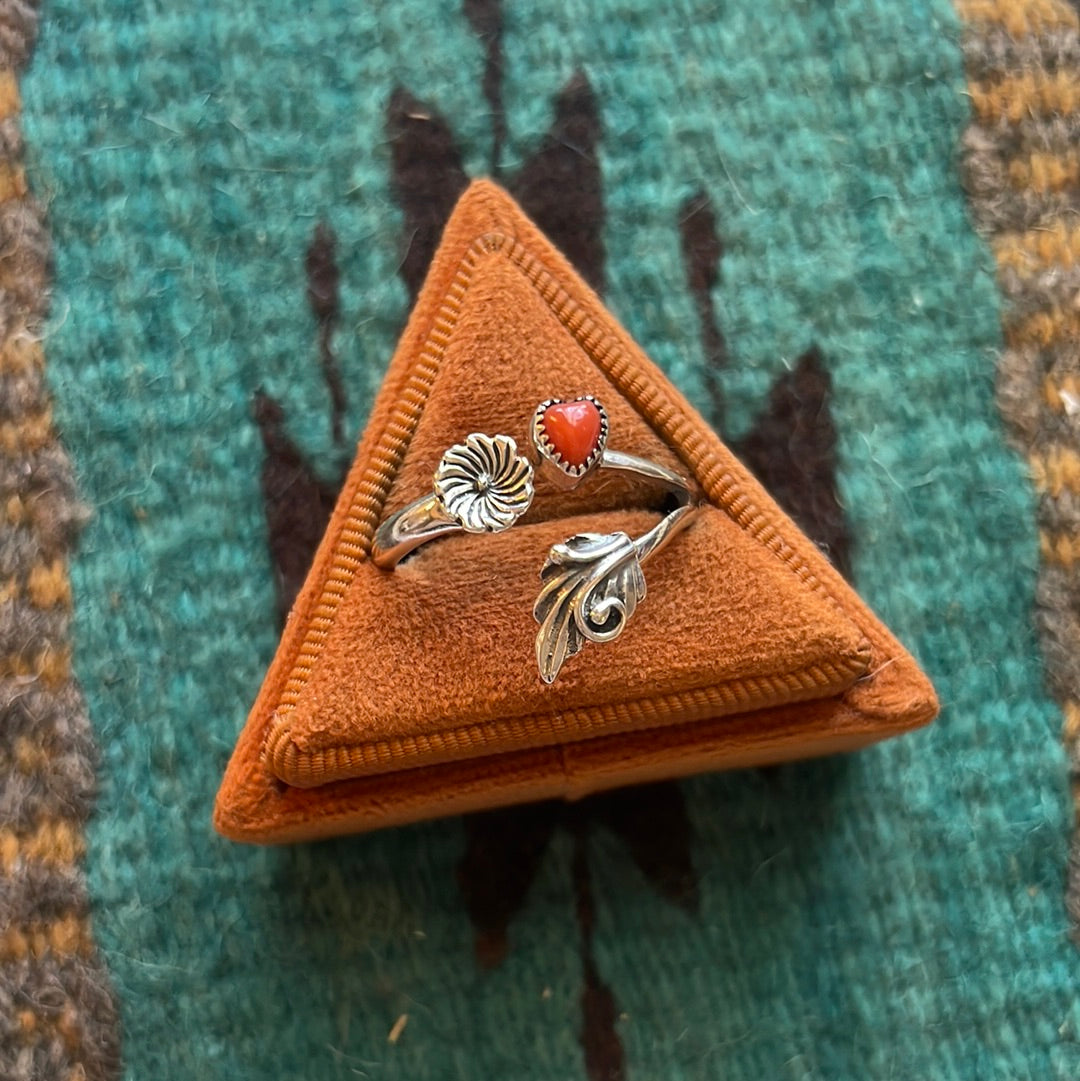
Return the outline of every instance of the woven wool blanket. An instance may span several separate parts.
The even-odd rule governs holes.
[[[295,2],[250,0],[174,6],[107,0],[0,0],[0,1077],[7,1079],[660,1079],[967,1079],[1080,1077],[1075,894],[1069,894],[1069,762],[1080,749],[1080,229],[1080,20],[1067,0],[834,0],[696,0]],[[210,828],[214,794],[450,209],[471,176],[504,184],[646,349],[916,655],[936,684],[944,711],[930,728],[851,756],[630,789],[567,806],[543,804],[311,845],[259,849],[227,843]]]

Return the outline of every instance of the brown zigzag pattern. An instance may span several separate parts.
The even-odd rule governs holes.
[[[0,0],[0,1077],[14,1081],[103,1081],[118,1073],[118,1019],[103,964],[93,944],[88,919],[88,898],[80,863],[84,847],[83,830],[93,799],[94,751],[84,700],[71,674],[69,637],[71,602],[67,560],[84,513],[75,491],[71,465],[53,430],[39,331],[47,304],[49,241],[40,208],[28,193],[22,163],[17,74],[28,58],[37,30],[37,4],[18,0]]]
[[[957,0],[958,12],[968,23],[963,43],[974,119],[965,134],[964,167],[975,218],[993,245],[1004,302],[1003,325],[1005,344],[998,371],[998,401],[1012,441],[1026,457],[1037,493],[1042,560],[1037,591],[1037,612],[1051,689],[1064,710],[1064,736],[1071,763],[1075,800],[1080,807],[1080,224],[1080,17],[1067,0]],[[1075,933],[1080,934],[1080,831],[1076,831],[1072,847],[1067,899]]]

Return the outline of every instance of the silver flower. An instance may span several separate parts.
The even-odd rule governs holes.
[[[511,437],[503,435],[489,436],[475,433],[468,436],[463,444],[453,445],[443,456],[434,477],[434,491],[444,509],[466,531],[472,533],[499,532],[510,527],[530,507],[534,494],[532,465],[518,454],[516,443]]]

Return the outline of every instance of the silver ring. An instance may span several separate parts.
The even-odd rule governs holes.
[[[647,591],[641,564],[687,526],[698,507],[686,478],[656,462],[606,448],[609,428],[607,413],[596,398],[589,394],[572,400],[549,399],[536,407],[530,427],[531,442],[537,457],[539,471],[562,489],[574,488],[592,471],[605,468],[659,485],[675,497],[675,506],[652,529],[635,539],[620,531],[608,534],[580,533],[552,546],[540,574],[542,585],[533,613],[539,624],[535,654],[542,680],[553,683],[566,659],[578,653],[586,641],[601,643],[617,638]],[[416,501],[386,519],[377,530],[372,545],[372,559],[381,569],[392,570],[403,557],[424,543],[453,532],[497,533],[509,528],[530,508],[534,495],[535,469],[510,436],[473,433],[447,450],[434,473],[432,494]]]

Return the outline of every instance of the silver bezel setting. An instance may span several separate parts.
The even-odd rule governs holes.
[[[592,395],[583,395],[569,399],[551,398],[540,403],[534,412],[530,429],[532,441],[543,463],[547,463],[555,467],[565,482],[574,485],[587,475],[602,459],[607,443],[609,428],[608,416],[601,402]],[[600,415],[600,431],[594,448],[584,463],[577,465],[565,462],[552,444],[544,428],[543,419],[547,410],[554,405],[574,403],[586,400],[594,405]]]

